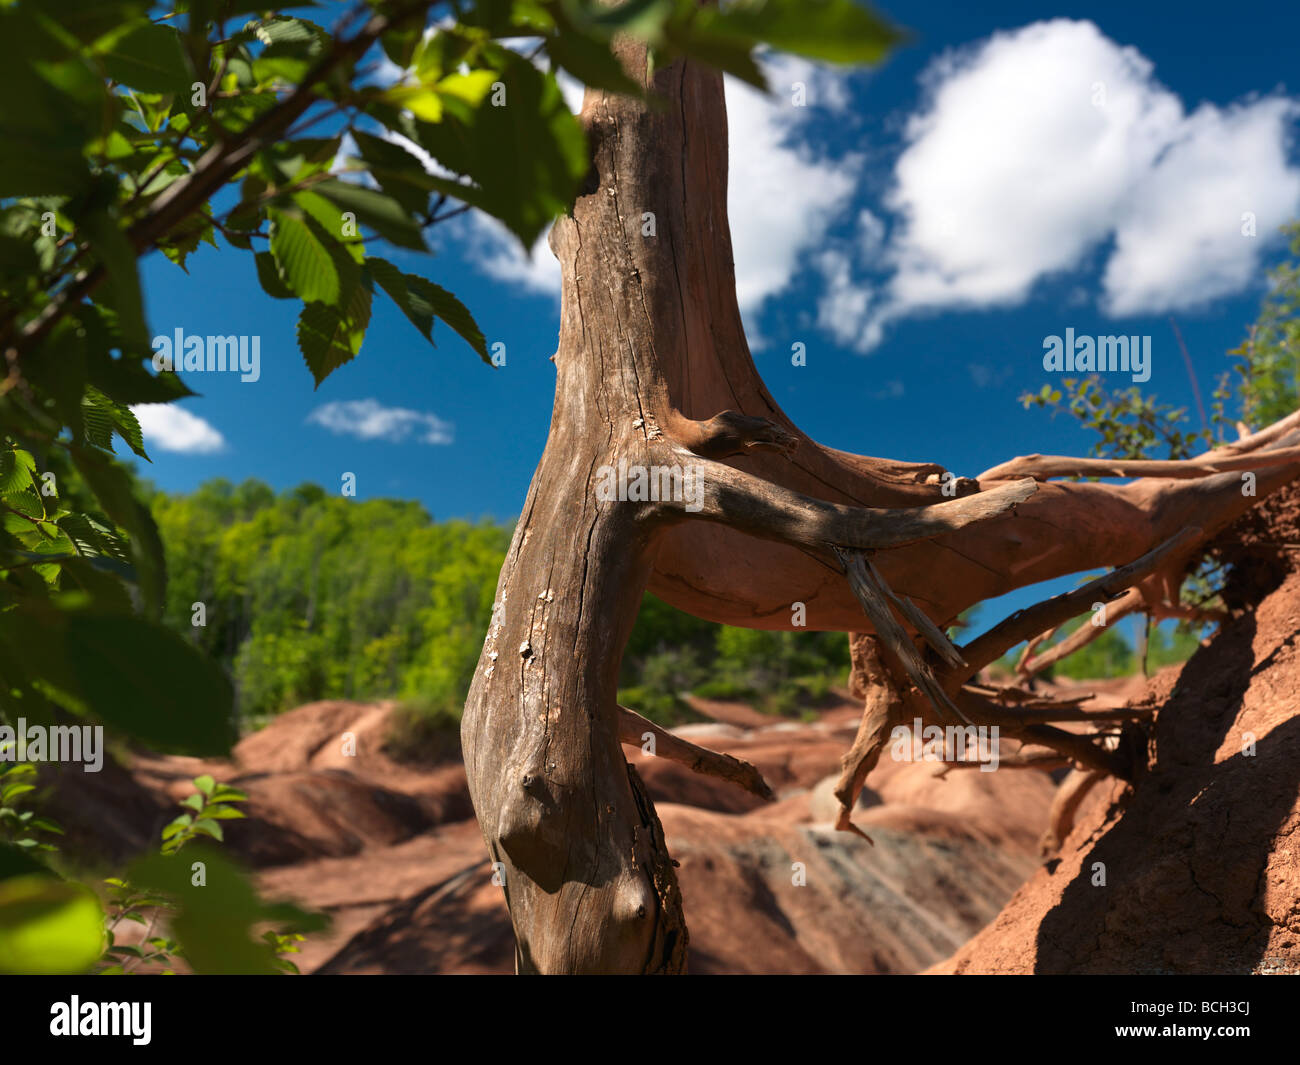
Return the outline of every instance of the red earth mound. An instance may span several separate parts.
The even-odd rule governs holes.
[[[779,796],[766,804],[733,786],[626,748],[656,800],[678,870],[690,927],[692,972],[915,972],[949,955],[989,920],[1037,864],[1035,845],[1053,795],[1051,780],[1039,773],[959,771],[938,778],[933,765],[884,762],[870,778],[856,817],[875,843],[831,828],[830,782],[853,735],[861,705],[843,697],[810,723],[774,719],[735,705],[702,705],[722,720],[681,730],[693,740],[756,763]],[[310,937],[299,960],[304,972],[512,972],[513,943],[501,887],[495,883],[458,761],[424,768],[394,761],[382,748],[394,705],[324,702],[301,707],[242,740],[229,763],[137,754],[130,770],[102,774],[92,794],[80,786],[61,788],[62,817],[85,824],[105,852],[119,859],[146,848],[192,788],[190,779],[205,771],[248,792],[247,820],[225,822],[227,848],[255,868],[266,895],[294,900],[332,915],[333,929]]]

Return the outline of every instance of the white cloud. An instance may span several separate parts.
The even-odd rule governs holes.
[[[313,411],[306,420],[338,434],[355,436],[363,440],[386,440],[392,442],[403,442],[415,431],[417,441],[426,444],[449,444],[453,442],[453,426],[433,414],[395,407],[386,407],[374,399],[329,402]]]
[[[767,96],[730,77],[725,80],[730,151],[728,201],[736,274],[737,296],[752,344],[758,340],[754,319],[765,300],[783,291],[793,280],[805,254],[823,245],[828,231],[849,204],[863,160],[857,154],[837,159],[813,151],[803,138],[803,128],[817,109],[843,114],[850,104],[844,75],[793,56],[768,56],[762,63],[773,92]],[[803,85],[805,106],[795,106],[796,85]]]
[[[1147,313],[1187,307],[1238,290],[1258,274],[1263,245],[1300,207],[1300,171],[1287,164],[1288,124],[1298,111],[1292,101],[1266,97],[1225,109],[1206,104],[1188,116],[1180,100],[1155,80],[1149,59],[1106,38],[1093,23],[1058,19],[995,35],[975,47],[940,57],[926,74],[928,104],[909,121],[887,205],[897,217],[883,260],[892,274],[855,327],[830,311],[840,337],[856,331],[862,351],[872,345],[888,321],[932,308],[1008,306],[1023,302],[1042,278],[1078,269],[1114,238],[1102,280],[1102,306],[1111,315]],[[1242,236],[1241,215],[1256,212],[1259,238]],[[842,308],[849,297],[841,290],[832,297]]]
[[[1118,229],[1115,250],[1108,263],[1103,280],[1107,308],[1113,315],[1172,309],[1240,291],[1258,275],[1260,249],[1295,212],[1300,201],[1300,171],[1288,166],[1286,150],[1288,127],[1299,111],[1292,101],[1271,98],[1227,110],[1203,106],[1187,118],[1178,141],[1172,143],[1137,191]],[[1244,237],[1242,218],[1248,212],[1256,217],[1257,237]]]
[[[459,228],[460,238],[474,248],[472,260],[476,268],[493,279],[518,286],[528,291],[543,295],[551,295],[558,301],[561,292],[562,278],[560,266],[548,244],[549,228],[540,236],[529,254],[525,253],[518,239],[498,220],[479,211],[472,211],[463,216],[463,224]]]
[[[189,454],[211,454],[223,449],[227,443],[221,433],[205,420],[174,404],[144,404],[131,407],[142,429],[146,449],[156,447],[161,450]]]

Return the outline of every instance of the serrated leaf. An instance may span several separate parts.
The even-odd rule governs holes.
[[[704,19],[709,31],[735,33],[784,51],[811,58],[841,63],[877,63],[901,37],[899,32],[856,0],[735,0],[723,10],[708,12]]]
[[[343,211],[352,213],[358,223],[367,226],[397,246],[420,251],[428,251],[420,226],[395,199],[384,193],[348,182],[332,180],[317,184],[313,189],[316,193],[332,202]]]
[[[465,340],[484,362],[491,364],[484,335],[469,311],[459,299],[450,292],[438,285],[414,274],[405,274],[413,309],[422,313],[425,307],[434,315],[445,322]]]
[[[335,304],[340,296],[340,279],[332,256],[302,215],[272,208],[268,213],[271,219],[270,249],[275,260],[280,278],[291,291],[307,303]]]
[[[300,351],[318,387],[334,370],[348,362],[359,352],[370,317],[371,292],[363,285],[358,284],[355,288],[346,314],[320,303],[305,304],[299,318],[297,333]]]

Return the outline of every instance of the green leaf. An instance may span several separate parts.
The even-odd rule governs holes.
[[[546,51],[558,64],[585,85],[639,98],[644,96],[641,86],[627,75],[607,44],[575,32],[566,32],[547,39]]]
[[[114,432],[121,437],[135,453],[147,461],[151,461],[144,448],[142,430],[135,415],[128,406],[116,402],[92,386],[88,386],[82,402],[82,412],[86,438],[97,446],[112,451],[111,437]]]
[[[200,818],[194,822],[193,831],[210,836],[220,842],[224,841],[223,831],[217,821],[210,818]]]
[[[35,460],[31,454],[21,449],[0,449],[0,497],[7,498],[15,494],[24,493],[32,489],[34,485]]]
[[[421,301],[418,308],[413,304],[406,275],[397,267],[386,260],[373,256],[368,256],[365,265],[368,272],[418,330],[430,343],[434,343],[432,333],[434,315],[431,306],[425,301]]]
[[[254,257],[259,282],[266,293],[276,299],[296,299],[294,292],[287,287],[281,279],[274,256],[268,251],[256,253]]]
[[[174,632],[140,618],[76,612],[68,616],[64,639],[78,688],[93,711],[107,723],[140,740],[165,749],[180,749],[192,754],[227,755],[238,735],[233,719],[233,689],[221,669]]]
[[[129,875],[132,882],[163,893],[175,900],[176,912],[170,924],[194,972],[202,974],[268,974],[276,971],[270,946],[253,938],[253,928],[269,917],[270,909],[259,900],[247,875],[217,849],[201,844],[186,848],[184,855],[152,856],[132,865]],[[205,868],[205,883],[201,886],[193,884],[192,864],[199,859]]]
[[[0,842],[0,882],[19,876],[40,875],[58,879],[57,875],[34,858],[25,850],[8,843]]]
[[[192,782],[198,791],[204,796],[211,797],[216,786],[215,779],[210,775],[204,774],[195,778]]]
[[[188,95],[194,78],[186,58],[180,35],[170,26],[149,24],[139,26],[117,41],[104,57],[106,71],[113,80],[139,91]]]
[[[129,552],[126,544],[109,527],[86,515],[75,513],[70,513],[58,518],[58,525],[71,539],[79,554],[88,558],[103,557],[125,562],[129,560]]]
[[[130,477],[110,457],[93,449],[71,444],[68,449],[78,470],[102,507],[106,516],[130,537],[131,558],[147,612],[155,616],[161,611],[166,581],[162,544],[154,521],[148,509],[136,499]]]
[[[396,199],[384,193],[349,182],[330,180],[314,185],[314,191],[327,199],[344,211],[354,214],[357,222],[368,227],[397,246],[420,251],[428,251],[420,226]]]
[[[176,633],[144,618],[96,610],[58,610],[47,604],[31,603],[0,615],[0,640],[11,655],[5,679],[11,685],[38,676],[43,686],[77,703],[110,726],[155,748],[199,755],[226,755],[238,736],[233,715],[233,688],[221,669]],[[24,676],[11,675],[25,666]]]
[[[185,814],[179,816],[164,827],[161,833],[161,839],[165,841],[173,839],[179,835],[192,824],[193,818],[191,814]]]
[[[82,220],[82,227],[89,238],[92,250],[107,274],[105,289],[105,301],[117,314],[117,327],[126,343],[137,351],[149,350],[150,340],[145,323],[143,300],[135,253],[117,221],[105,211],[92,211]]]
[[[411,64],[415,51],[421,40],[422,35],[421,26],[409,25],[404,28],[391,30],[382,35],[380,44],[391,62],[404,69]]]
[[[5,804],[9,804],[12,799],[17,796],[35,790],[35,786],[31,784],[20,782],[16,782],[5,785],[0,790],[0,803]]]
[[[0,882],[0,972],[31,974],[77,973],[87,970],[99,957],[103,942],[103,914],[95,895],[83,886],[39,875],[13,877]]]
[[[349,361],[359,353],[370,315],[371,292],[362,285],[356,285],[346,313],[320,303],[305,303],[300,316],[297,331],[299,347],[305,361],[315,380],[317,387],[335,370]]]
[[[320,26],[307,20],[289,16],[277,15],[253,25],[253,32],[259,40],[268,45],[277,44],[300,43],[312,45],[315,52],[320,50],[329,42],[329,34]]]
[[[463,337],[485,362],[491,364],[485,338],[468,309],[450,292],[418,275],[403,273],[391,262],[372,256],[366,259],[366,268],[374,279],[425,338],[433,343],[432,329],[434,317],[441,318]]]
[[[268,211],[271,221],[270,250],[275,260],[281,280],[295,294],[306,302],[336,303],[340,295],[340,281],[333,257],[301,214],[279,209],[272,209]]]
[[[430,193],[434,186],[421,161],[401,144],[355,130],[353,137],[359,151],[371,174],[386,194],[393,198],[410,214],[422,217],[427,212]]]
[[[0,116],[0,198],[24,195],[42,196],[79,195],[93,183],[82,148],[110,124],[118,106],[101,80],[87,64],[66,58],[69,49],[65,38],[54,36],[36,13],[37,5],[0,5],[0,98],[8,102]]]
[[[444,288],[417,275],[407,274],[406,279],[413,309],[420,314],[425,308],[452,327],[479,355],[483,361],[491,365],[485,338],[470,312],[458,298]]]
[[[704,23],[711,32],[735,33],[778,49],[811,58],[841,63],[878,63],[902,37],[899,32],[856,0],[735,0],[723,10],[710,12]]]
[[[589,168],[585,136],[576,118],[571,114],[552,75],[541,72],[517,54],[492,45],[489,59],[498,68],[497,85],[475,106],[451,92],[439,93],[446,112],[438,123],[421,122],[378,100],[367,108],[394,132],[414,141],[446,169],[471,179],[472,185],[430,176],[433,187],[499,218],[529,248],[554,217],[569,209]]]

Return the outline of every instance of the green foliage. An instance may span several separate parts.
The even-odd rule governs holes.
[[[1176,408],[1160,402],[1155,395],[1144,396],[1137,386],[1111,390],[1103,388],[1100,376],[1095,374],[1084,378],[1065,378],[1060,381],[1065,393],[1046,384],[1038,393],[1021,395],[1024,407],[1035,406],[1050,409],[1055,416],[1064,397],[1068,397],[1065,408],[1081,425],[1097,434],[1091,448],[1092,454],[1099,457],[1128,459],[1151,458],[1185,459],[1195,453],[1198,445],[1208,446],[1208,439],[1203,433],[1185,432],[1178,427],[1186,418],[1186,408]],[[1154,449],[1164,450],[1162,455],[1152,455]]]
[[[660,724],[673,725],[694,719],[682,695],[749,702],[764,713],[792,715],[825,699],[832,683],[843,683],[850,663],[847,638],[842,633],[776,632],[715,625],[675,610],[647,593],[624,657],[619,701]]]
[[[203,835],[223,843],[224,835],[219,822],[223,820],[239,819],[245,816],[233,803],[247,801],[247,795],[238,789],[217,783],[210,775],[201,775],[193,780],[196,792],[180,803],[187,810],[163,828],[161,854],[166,855],[174,854],[187,844]]]
[[[171,572],[165,618],[179,634],[233,673],[241,718],[251,725],[301,703],[324,698],[371,698],[398,695],[436,705],[460,708],[473,674],[490,617],[496,582],[511,530],[491,523],[434,522],[420,505],[406,502],[344,499],[308,485],[277,495],[263,483],[212,481],[189,496],[156,496],[152,508],[168,550]],[[193,625],[195,603],[203,603],[206,625]]]
[[[1234,367],[1235,389],[1228,379],[1221,382],[1216,398],[1237,393],[1240,420],[1256,429],[1282,418],[1300,406],[1300,221],[1284,228],[1290,239],[1291,259],[1280,264],[1270,275],[1270,286],[1259,316],[1241,345],[1230,353],[1238,360]]]
[[[1256,431],[1300,408],[1300,221],[1286,226],[1292,258],[1270,272],[1269,289],[1258,318],[1241,345],[1228,353],[1237,360],[1231,371],[1221,375],[1213,395],[1213,430],[1188,431],[1186,409],[1159,402],[1155,394],[1144,396],[1138,387],[1104,390],[1099,375],[1062,379],[1063,392],[1049,384],[1020,398],[1025,407],[1035,406],[1056,413],[1064,409],[1097,436],[1090,449],[1094,456],[1121,459],[1185,459],[1237,435],[1229,431],[1237,421]],[[1125,662],[1132,660],[1133,650],[1123,650],[1108,633],[1055,667],[1058,673],[1071,676],[1109,676],[1133,671]],[[1196,649],[1204,626],[1181,621],[1170,633],[1159,627],[1152,629],[1146,660],[1148,670],[1187,659]],[[1223,576],[1203,561],[1186,578],[1181,592],[1184,604],[1214,608]]]
[[[95,895],[83,886],[38,873],[11,877],[0,881],[0,973],[46,974],[84,971],[99,955],[103,926],[102,912]]]
[[[16,745],[12,740],[0,744],[0,843],[31,853],[56,851],[56,845],[45,836],[63,834],[62,826],[51,819],[38,815],[35,810],[24,808],[37,791],[37,767],[30,762],[5,760],[14,757]]]
[[[1183,459],[1223,441],[1236,421],[1258,430],[1296,410],[1300,402],[1300,221],[1283,228],[1290,237],[1290,258],[1269,273],[1269,289],[1259,315],[1241,346],[1227,353],[1237,361],[1230,372],[1220,376],[1214,395],[1214,432],[1185,430],[1187,409],[1158,402],[1156,395],[1144,396],[1138,387],[1106,391],[1099,375],[1061,380],[1064,392],[1050,385],[1020,397],[1025,407],[1036,406],[1053,412],[1067,410],[1080,424],[1098,435],[1091,448],[1095,456],[1126,459],[1151,458]]]
[[[1078,679],[1104,678],[1130,675],[1139,669],[1134,653],[1134,648],[1117,626],[1108,626],[1097,638],[1052,667],[1046,676],[1062,676]],[[1074,619],[1065,625],[1054,639],[1040,650],[1045,650],[1059,642],[1085,624],[1091,624],[1091,616]]]

